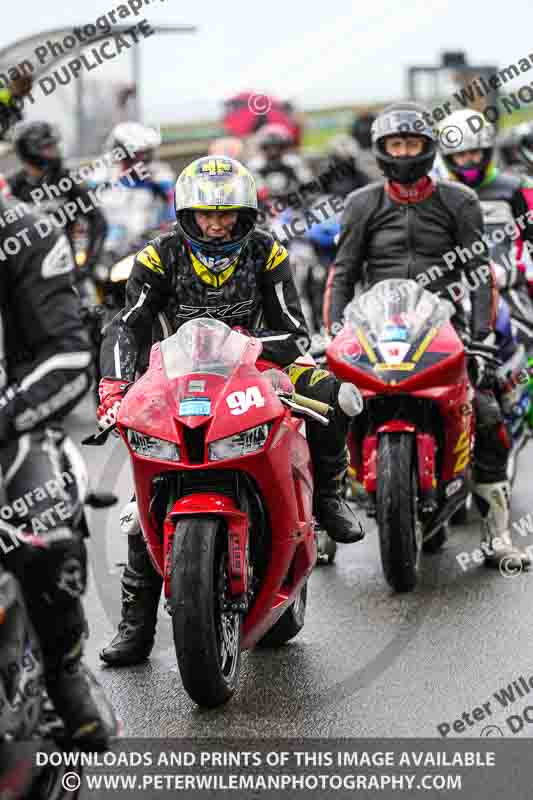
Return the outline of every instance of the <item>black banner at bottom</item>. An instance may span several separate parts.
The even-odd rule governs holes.
[[[533,772],[530,742],[526,739],[508,741],[495,736],[484,739],[438,741],[434,739],[131,739],[118,740],[110,752],[98,754],[41,749],[34,745],[24,753],[24,765],[36,776],[53,776],[64,792],[63,797],[96,800],[103,798],[163,798],[179,796],[196,800],[207,798],[291,798],[358,797],[370,800],[396,798],[463,798],[485,800],[505,798],[529,800],[532,796]],[[0,799],[17,795],[13,783],[20,774],[20,764],[14,746],[8,763],[4,760],[0,782]]]

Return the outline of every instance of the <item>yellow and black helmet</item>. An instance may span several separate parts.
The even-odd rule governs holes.
[[[177,223],[187,241],[195,252],[201,251],[205,256],[227,256],[235,255],[241,250],[256,225],[258,209],[255,182],[250,172],[239,162],[229,157],[213,155],[197,159],[185,168],[176,182],[175,197],[175,206]],[[207,241],[195,221],[194,211],[226,211],[235,210],[238,214],[230,242]]]

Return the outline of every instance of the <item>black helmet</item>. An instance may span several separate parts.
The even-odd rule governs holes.
[[[294,137],[291,131],[284,125],[276,123],[270,123],[261,127],[257,134],[256,141],[258,148],[263,149],[273,147],[283,150],[287,149],[294,145]]]
[[[529,170],[533,169],[533,123],[523,123],[516,128],[516,147],[518,154]]]
[[[386,177],[401,184],[412,184],[430,172],[437,153],[437,138],[435,132],[424,116],[430,114],[424,107],[412,102],[392,104],[383,110],[372,125],[372,139],[373,151],[379,167]],[[384,140],[391,136],[419,136],[424,138],[425,144],[423,151],[417,156],[392,157],[386,152],[384,146]]]
[[[59,145],[61,138],[59,132],[53,126],[46,122],[30,122],[22,125],[14,131],[13,141],[16,153],[22,161],[39,168],[54,168],[61,165],[61,155],[47,156],[42,151],[47,147]]]

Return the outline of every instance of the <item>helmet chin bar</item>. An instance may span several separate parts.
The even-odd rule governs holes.
[[[416,156],[412,156],[394,157],[387,154],[382,154],[376,155],[377,162],[384,175],[390,180],[405,185],[414,184],[423,177],[427,176],[432,168],[436,153],[434,148],[430,148],[429,152],[424,152]]]
[[[417,156],[392,156],[385,149],[385,139],[394,136],[416,136],[417,134],[402,133],[398,134],[388,133],[377,140],[373,148],[377,163],[385,177],[394,182],[404,185],[412,185],[422,178],[428,175],[433,165],[436,155],[436,144],[426,136],[418,135],[424,140],[424,148]]]
[[[447,167],[452,174],[460,181],[471,187],[477,187],[482,183],[485,177],[493,156],[493,148],[481,148],[483,156],[480,162],[467,162],[460,166],[453,160],[453,155],[444,155],[444,159]],[[473,174],[477,171],[477,175]]]

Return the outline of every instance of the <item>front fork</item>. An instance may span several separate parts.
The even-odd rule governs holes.
[[[418,490],[424,512],[433,512],[437,508],[436,475],[436,444],[433,436],[417,431],[413,425],[400,421],[393,421],[380,426],[375,434],[366,436],[363,442],[362,454],[363,470],[363,486],[369,496],[375,498],[377,490],[377,464],[378,442],[380,434],[405,432],[414,436],[416,441],[418,472]]]
[[[170,578],[172,567],[173,542],[177,520],[182,516],[192,516],[203,515],[220,517],[225,521],[228,534],[228,557],[229,587],[231,599],[229,610],[246,613],[248,609],[249,545],[249,529],[248,516],[237,508],[232,499],[224,495],[198,494],[181,498],[175,502],[171,511],[167,515],[164,522],[164,591],[167,600],[170,595]]]

